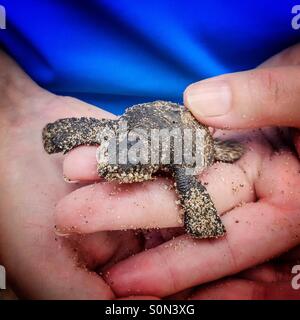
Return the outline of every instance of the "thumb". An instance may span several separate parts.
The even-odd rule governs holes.
[[[282,66],[280,67],[264,68],[224,75],[195,83],[189,86],[184,93],[184,100],[185,104],[199,121],[214,127],[225,128],[253,128],[276,125],[281,126],[289,126],[300,127],[300,66]]]

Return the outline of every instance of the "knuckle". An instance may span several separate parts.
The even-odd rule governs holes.
[[[62,102],[68,104],[72,104],[77,100],[73,97],[69,96],[61,96],[59,97]]]
[[[267,69],[261,69],[251,73],[249,79],[249,88],[252,95],[258,97],[263,101],[269,103],[278,103],[284,92],[284,85],[280,77],[280,73],[275,70]]]
[[[283,53],[279,54],[279,62],[283,65],[289,64],[290,65],[296,65],[300,64],[300,44],[297,44],[293,46],[281,52]]]

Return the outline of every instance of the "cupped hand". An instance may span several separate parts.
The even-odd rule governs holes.
[[[177,235],[163,228],[181,227],[180,211],[176,204],[176,197],[168,181],[161,179],[141,184],[119,186],[103,182],[80,188],[67,196],[58,204],[56,211],[56,221],[60,232],[87,234],[99,231],[111,230],[161,228],[161,232],[151,232],[149,238],[154,237],[155,241],[149,245],[150,249],[139,253],[106,269],[105,277],[117,295],[124,296],[129,294],[146,294],[165,297],[199,285],[239,273],[282,254],[300,244],[300,165],[299,161],[300,139],[296,129],[300,127],[300,110],[298,106],[300,99],[300,46],[295,46],[272,58],[255,70],[221,76],[190,85],[185,92],[185,103],[198,120],[214,127],[226,129],[245,129],[243,130],[217,130],[214,134],[239,139],[245,144],[247,151],[239,161],[233,164],[217,163],[206,171],[200,178],[206,186],[222,218],[227,230],[226,236],[215,240],[195,240],[184,234],[179,230]],[[64,162],[64,173],[70,180],[89,181],[97,181],[95,153],[95,148],[83,147],[69,152]],[[80,171],[76,169],[84,163],[85,170]],[[293,130],[285,129],[286,125],[294,128]]]
[[[131,232],[100,232],[83,236],[62,237],[56,234],[54,214],[56,202],[83,184],[69,184],[63,179],[62,170],[63,156],[57,155],[51,157],[44,152],[41,137],[42,128],[47,123],[63,117],[75,116],[112,117],[112,115],[75,99],[57,96],[46,91],[39,87],[4,53],[0,51],[0,89],[1,95],[0,118],[0,178],[0,264],[5,266],[9,282],[19,297],[43,299],[110,299],[115,298],[114,292],[98,273],[98,266],[107,267],[117,261],[142,249],[140,237]],[[83,167],[76,167],[79,172]]]

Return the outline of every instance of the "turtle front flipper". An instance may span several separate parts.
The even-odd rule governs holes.
[[[55,153],[61,152],[65,153],[78,146],[83,145],[99,145],[99,133],[106,129],[113,129],[113,127],[116,123],[117,120],[105,119],[101,119],[81,117],[82,118],[70,118],[60,119],[52,123],[47,124],[44,128],[42,134],[44,148],[46,152],[50,154]]]
[[[176,183],[177,192],[178,192],[181,204],[184,210],[184,225],[187,233],[196,238],[214,238],[222,236],[226,233],[225,228],[209,195],[205,187],[201,183],[197,181],[195,177],[191,175],[186,175],[186,169],[179,167],[174,168],[174,176]]]

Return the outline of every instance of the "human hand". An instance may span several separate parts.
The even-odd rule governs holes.
[[[298,246],[287,253],[271,261],[247,270],[233,276],[210,283],[206,285],[203,285],[191,291],[185,293],[185,297],[188,297],[189,299],[212,300],[228,299],[233,300],[279,300],[285,299],[292,300],[300,300],[299,287],[299,275],[300,247]]]
[[[0,119],[0,172],[1,176],[0,213],[0,264],[5,265],[9,281],[19,297],[43,299],[111,299],[115,297],[113,291],[95,271],[100,263],[103,269],[116,261],[140,250],[141,246],[140,239],[132,232],[102,232],[84,236],[76,236],[65,238],[57,236],[54,232],[54,212],[57,201],[81,185],[69,184],[64,181],[61,171],[63,157],[59,155],[50,157],[44,152],[41,137],[42,129],[46,124],[59,118],[73,116],[111,117],[113,115],[75,99],[57,96],[44,90],[31,81],[7,55],[0,51],[0,88],[1,96]]]
[[[248,150],[242,158],[234,164],[217,163],[206,171],[200,178],[205,184],[222,218],[227,230],[227,236],[216,240],[195,240],[186,235],[173,238],[163,232],[155,247],[116,264],[107,270],[106,278],[118,295],[137,294],[149,294],[164,297],[227,276],[235,274],[260,264],[291,249],[300,243],[300,196],[300,167],[299,163],[300,139],[297,131],[292,140],[286,130],[275,128],[253,129],[272,125],[300,127],[300,112],[298,106],[300,88],[299,45],[272,58],[256,70],[227,75],[203,81],[188,88],[185,93],[185,102],[197,119],[211,126],[230,129],[248,129],[248,131],[217,131],[216,135],[233,136],[245,142]],[[63,199],[58,205],[56,218],[60,229],[65,231],[75,226],[76,232],[87,233],[98,231],[143,228],[167,228],[181,226],[179,209],[174,205],[175,199],[174,192],[163,186],[163,182],[159,179],[153,182],[146,182],[141,186],[120,187],[117,198],[109,196],[113,186],[101,182],[93,187],[84,187]],[[97,180],[94,169],[96,165],[94,157],[95,152],[93,148],[87,147],[71,151],[64,161],[65,174],[71,179],[86,180]],[[222,116],[217,108],[222,106],[226,110],[226,102],[213,97],[229,97],[226,82],[230,84],[233,96],[227,105],[228,112]],[[81,216],[85,212],[87,198],[91,209],[87,216],[89,223],[85,224]],[[76,164],[84,160],[86,170],[79,173],[76,169]],[[119,200],[113,206],[115,210],[110,210],[113,199]],[[203,116],[203,110],[209,110],[210,116]],[[288,147],[293,142],[292,150]]]

